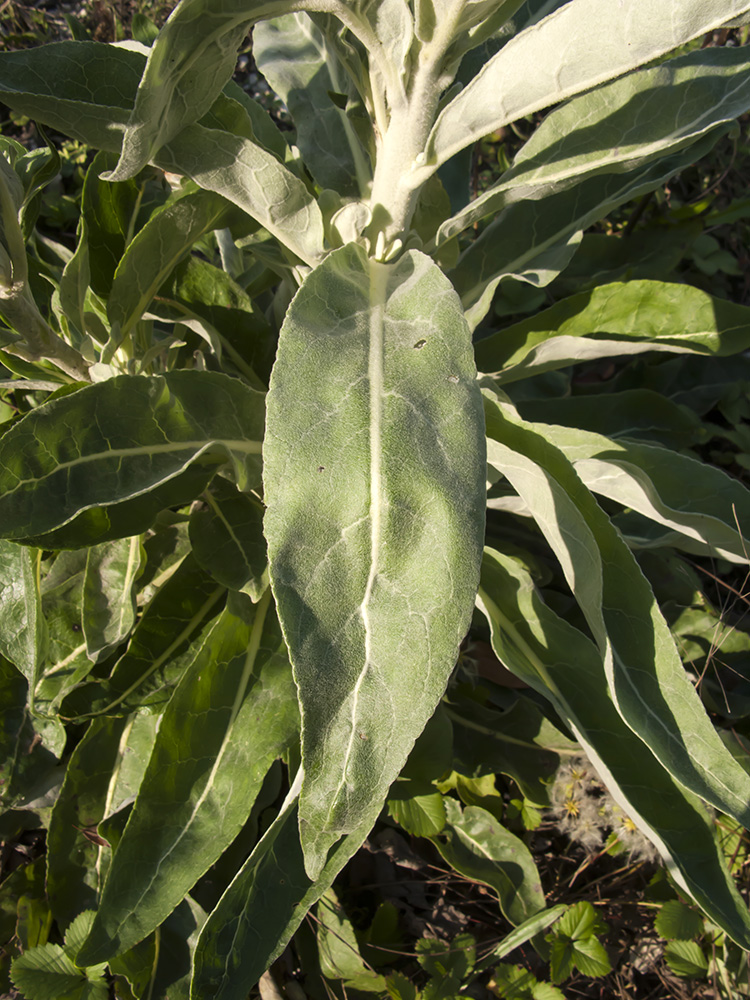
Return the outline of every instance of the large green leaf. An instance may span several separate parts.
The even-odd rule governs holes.
[[[235,837],[248,816],[270,764],[286,750],[298,727],[296,692],[268,592],[256,607],[238,598],[217,621],[174,693],[162,717],[154,750],[126,829],[116,851],[93,928],[80,957],[87,964],[96,964],[124,951],[156,929]]]
[[[228,459],[240,489],[258,486],[264,415],[263,394],[224,374],[184,370],[153,377],[120,376],[82,389],[36,408],[0,438],[0,534],[10,538],[43,537],[57,531],[61,546],[73,546],[97,540],[91,521],[103,537],[135,534],[149,527],[158,511],[168,505],[191,500],[205,486],[217,464]],[[134,530],[123,531],[125,523]]]
[[[98,825],[125,805],[136,793],[145,769],[156,733],[157,717],[145,713],[119,719],[105,718],[93,720],[67,762],[64,781],[51,815],[47,843],[47,893],[55,918],[64,926],[83,908],[96,907],[110,861],[111,849],[96,831]]]
[[[144,59],[141,53],[95,42],[66,42],[18,52],[0,54],[0,98],[14,109],[99,149],[119,154],[122,135],[134,102]],[[302,260],[312,265],[324,253],[322,215],[302,180],[285,167],[273,153],[247,137],[223,130],[222,115],[208,115],[202,124],[190,124],[153,155],[153,162],[166,170],[188,175],[200,186],[228,199],[260,222]],[[192,25],[205,38],[210,38],[202,26]],[[137,174],[139,169],[128,172],[127,177]],[[252,124],[247,118],[247,127],[252,133]]]
[[[380,802],[368,811],[361,827],[341,840],[334,848],[316,880],[311,880],[306,873],[298,826],[297,803],[300,782],[296,780],[277,817],[206,921],[196,949],[191,994],[192,1000],[201,1000],[209,996],[217,1000],[245,1000],[249,991],[268,967],[283,951],[308,910],[326,891],[346,863],[361,846],[380,810]]]
[[[505,276],[514,276],[538,286],[549,284],[569,262],[576,247],[570,245],[571,237],[606,215],[614,208],[659,186],[684,167],[692,164],[713,147],[721,131],[716,129],[687,149],[625,173],[595,175],[584,180],[573,189],[554,192],[538,200],[527,200],[514,203],[502,211],[463,252],[450,276],[467,310],[467,318],[474,327],[486,314],[499,281]]]
[[[518,837],[509,831],[490,813],[478,806],[468,806],[463,811],[457,801],[448,797],[445,801],[447,824],[439,836],[430,838],[451,867],[471,879],[491,886],[496,892],[503,915],[514,925],[519,925],[545,907],[545,897],[541,886],[539,873],[530,851]]]
[[[650,0],[631,0],[627,5],[611,0],[603,5],[601,0],[573,0],[511,39],[440,113],[432,130],[427,151],[427,163],[439,165],[462,148],[509,123],[567,99],[624,74],[721,25],[733,17],[750,10],[749,0],[683,0],[671,7],[668,16]]]
[[[750,948],[750,920],[747,909],[727,871],[709,815],[698,800],[681,787],[644,744],[623,722],[611,699],[600,653],[591,641],[548,608],[537,593],[530,575],[513,559],[488,549],[485,554],[478,603],[491,624],[493,648],[506,666],[549,700],[573,731],[616,802],[656,846],[676,880],[727,933],[744,948]]]
[[[644,280],[612,283],[564,299],[535,316],[517,323],[477,343],[475,353],[479,371],[492,372],[500,383],[507,383],[544,371],[567,366],[575,362],[600,357],[658,351],[723,356],[741,352],[750,346],[750,308],[715,297],[693,286]]]
[[[614,702],[622,718],[680,783],[743,824],[750,822],[750,777],[727,752],[712,725],[682,665],[668,627],[661,614],[650,587],[621,536],[577,476],[569,459],[545,437],[545,425],[529,425],[519,419],[510,403],[484,389],[488,436],[488,462],[504,475],[520,495],[558,559],[568,582],[598,645]]]
[[[740,526],[750,534],[750,494],[740,481],[729,476],[718,468],[668,449],[622,438],[614,440],[588,431],[545,424],[544,433],[570,460],[583,483],[593,492],[611,499],[705,545],[708,553],[735,562],[748,563],[748,544],[739,531]]]
[[[359,247],[351,245],[331,254],[308,278],[286,314],[268,398],[268,430],[264,447],[266,522],[272,583],[300,694],[305,777],[299,808],[307,872],[318,874],[334,841],[359,827],[372,802],[382,800],[443,693],[471,615],[485,504],[483,433],[468,333],[456,296],[437,266],[417,251],[408,252],[397,264],[385,265],[368,259]]]
[[[441,225],[436,241],[438,245],[478,221],[521,199],[536,199],[575,185],[593,174],[628,171],[691,144],[704,133],[743,114],[750,105],[750,56],[740,48],[711,48],[701,50],[625,77],[577,98],[550,114],[516,155],[512,168],[463,210]]]
[[[273,89],[284,101],[296,124],[296,142],[307,166],[321,187],[334,190],[343,196],[364,195],[371,169],[365,153],[344,110],[334,103],[330,94],[348,94],[350,85],[324,34],[303,11],[258,24],[253,31],[253,55],[260,71]]]

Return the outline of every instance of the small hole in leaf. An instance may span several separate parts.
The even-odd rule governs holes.
[[[425,339],[420,339],[413,345],[415,350],[421,350],[426,344],[427,343]]]
[[[318,474],[324,471],[325,471],[325,467],[321,465],[317,467]]]

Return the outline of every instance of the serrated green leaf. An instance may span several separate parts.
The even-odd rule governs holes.
[[[620,535],[576,475],[567,458],[546,438],[545,425],[529,425],[519,419],[512,406],[487,390],[488,461],[506,477],[521,496],[556,555],[599,648],[613,699],[622,717],[675,777],[686,787],[742,822],[750,820],[750,778],[725,750],[683,668],[673,640],[647,582]]]
[[[668,940],[687,940],[698,937],[704,932],[704,920],[694,909],[677,900],[669,900],[662,905],[656,917],[654,926],[658,934]]]
[[[109,986],[103,978],[88,979],[84,970],[78,969],[60,945],[46,944],[27,951],[13,961],[11,968],[11,977],[16,987],[30,1000],[106,1000],[109,996]]]
[[[346,863],[360,847],[375,821],[381,807],[371,808],[359,830],[347,836],[335,846],[317,880],[312,881],[306,873],[300,840],[296,805],[301,781],[297,778],[279,814],[223,896],[204,926],[196,949],[191,994],[192,1000],[210,996],[218,1000],[240,1000],[284,949],[310,907],[320,898]]]
[[[470,806],[463,810],[454,799],[445,798],[447,823],[440,837],[431,838],[442,856],[451,866],[469,878],[491,886],[497,895],[503,915],[514,925],[521,924],[546,905],[539,874],[531,854],[523,842],[499,823],[495,817],[480,807]]]
[[[412,836],[431,837],[439,834],[445,825],[446,817],[443,795],[418,782],[398,781],[391,788],[387,801],[389,813],[398,824]]]
[[[248,816],[269,766],[287,749],[297,730],[296,695],[268,591],[256,608],[237,601],[223,613],[177,687],[163,715],[154,749],[127,826],[115,853],[93,929],[79,959],[87,963],[102,962],[130,948],[160,924],[235,837]]]
[[[417,960],[422,968],[430,975],[434,977],[450,976],[462,983],[472,972],[476,959],[476,939],[470,934],[464,933],[456,936],[449,942],[424,937],[418,941],[415,948]]]
[[[133,536],[96,545],[88,549],[83,593],[82,624],[88,658],[95,661],[104,659],[122,643],[130,633],[135,621],[136,605],[135,584],[142,565],[143,552],[141,536]]]
[[[384,797],[443,692],[469,619],[468,599],[475,589],[475,562],[484,505],[483,451],[467,332],[454,292],[433,262],[416,251],[409,252],[393,265],[378,264],[353,245],[334,252],[307,279],[286,316],[268,398],[268,426],[264,450],[266,520],[272,582],[300,693],[305,777],[300,803],[300,822],[308,871],[318,873],[333,842],[360,825],[363,813]]]
[[[230,589],[246,593],[257,602],[268,584],[266,544],[263,534],[263,506],[256,498],[247,493],[242,493],[221,477],[217,477],[203,495],[205,506],[191,513],[189,531],[194,559],[218,582]]]
[[[747,0],[722,0],[709,6],[701,0],[683,0],[667,19],[647,0],[634,0],[627,7],[613,6],[602,20],[599,0],[573,0],[515,36],[485,65],[480,73],[442,110],[435,123],[428,144],[428,162],[442,163],[462,148],[509,123],[588,90],[624,74],[723,24],[727,19],[750,10]],[[589,25],[589,30],[581,31],[581,24]]]
[[[241,490],[258,486],[263,425],[263,395],[220,373],[176,370],[160,377],[121,376],[87,387],[36,408],[14,426],[0,440],[0,530],[5,537],[49,537],[53,532],[68,548],[95,540],[90,536],[94,514],[102,540],[113,526],[122,531],[122,520],[143,530],[150,525],[159,509],[176,501],[165,496],[178,483],[186,503],[205,485],[219,461],[228,460]]]
[[[491,625],[493,647],[505,665],[550,701],[575,735],[615,800],[623,802],[628,815],[656,846],[680,886],[738,943],[750,943],[750,920],[747,909],[730,880],[715,837],[714,827],[701,803],[682,788],[621,719],[609,695],[601,654],[590,640],[547,607],[537,593],[530,575],[514,560],[488,548],[485,555],[478,604]]]
[[[700,289],[685,285],[650,281],[614,282],[565,299],[534,317],[520,322],[478,343],[476,348],[477,364],[480,370],[495,373],[498,381],[503,384],[590,358],[658,351],[719,357],[742,352],[750,343],[750,308],[722,299],[717,299]]]
[[[50,904],[56,917],[63,925],[72,921],[82,908],[96,908],[112,852],[97,830],[99,824],[122,807],[136,792],[145,769],[155,736],[156,718],[146,714],[119,719],[104,718],[94,720],[73,752],[68,762],[62,787],[50,819],[47,846],[47,888]]]
[[[672,972],[681,977],[688,978],[701,978],[705,977],[708,967],[707,959],[700,945],[694,941],[675,940],[668,943],[665,949],[664,957]]]

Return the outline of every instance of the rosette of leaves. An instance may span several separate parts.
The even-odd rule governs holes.
[[[650,0],[414,0],[267,0],[182,0],[150,48],[77,41],[0,55],[0,99],[12,108],[100,150],[87,172],[74,252],[35,232],[35,198],[49,178],[47,154],[1,140],[0,308],[5,389],[17,413],[0,439],[0,654],[11,701],[4,729],[6,825],[12,834],[34,810],[50,809],[47,894],[58,923],[92,907],[96,918],[74,961],[84,968],[106,962],[136,992],[153,989],[164,938],[181,933],[192,956],[192,997],[244,997],[369,833],[416,740],[442,699],[477,600],[503,665],[547,699],[591,760],[605,785],[656,847],[685,892],[742,947],[750,946],[748,910],[727,875],[704,802],[748,826],[750,777],[717,734],[683,669],[673,637],[635,555],[649,524],[649,545],[748,562],[743,537],[750,497],[737,480],[643,435],[632,397],[598,408],[610,421],[533,415],[550,373],[595,358],[665,352],[708,360],[741,352],[750,344],[749,312],[682,285],[650,280],[615,281],[568,297],[524,321],[493,331],[489,313],[497,287],[512,280],[543,289],[573,261],[584,227],[696,161],[750,108],[750,56],[745,48],[702,48],[688,44],[749,14],[750,0],[674,0],[667,15]],[[477,139],[554,106],[495,183],[474,200],[469,197],[470,149]],[[231,79],[237,51],[252,26],[257,63],[295,118],[292,143]],[[503,741],[504,715],[489,712],[490,724],[458,711],[453,727]],[[568,596],[565,618],[545,600],[538,568],[543,561]],[[231,844],[214,890],[188,895]],[[288,791],[270,824],[257,819],[279,796],[279,759]],[[61,786],[48,779],[55,759],[66,762]]]

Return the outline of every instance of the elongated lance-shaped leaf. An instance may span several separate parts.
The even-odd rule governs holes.
[[[47,633],[41,606],[39,571],[40,552],[5,540],[0,540],[0,653],[13,663],[23,674],[29,683],[33,707],[33,695],[45,660]]]
[[[720,126],[685,150],[625,174],[601,174],[586,179],[573,190],[554,193],[541,199],[517,202],[504,209],[463,253],[449,275],[462,300],[472,328],[482,319],[490,307],[493,295],[502,277],[510,274],[539,285],[547,284],[555,275],[544,276],[543,281],[534,278],[540,260],[549,268],[544,256],[565,247],[571,237],[625,202],[656,188],[685,166],[693,163],[712,148],[724,128]],[[574,246],[571,251],[552,263],[559,273],[569,262]]]
[[[211,192],[199,190],[182,194],[156,212],[130,242],[118,264],[107,306],[108,319],[118,327],[121,340],[143,314],[156,293],[182,257],[188,254],[198,239],[208,232],[224,227],[233,211],[232,206],[221,197]]]
[[[336,14],[347,26],[354,28],[360,39],[378,50],[380,46],[367,21],[354,6],[337,0],[233,0],[184,0],[174,11],[151,49],[130,120],[125,131],[121,159],[110,180],[121,180],[136,173],[184,128],[198,120],[210,107],[233,73],[239,49],[250,28],[259,20],[277,17],[289,12],[306,9]]]
[[[343,196],[364,196],[371,176],[370,164],[344,109],[336,106],[330,93],[348,95],[350,84],[325,35],[305,13],[296,13],[256,25],[253,34],[253,55],[260,71],[273,89],[284,101],[296,124],[296,142],[311,173],[321,187],[333,189]]]
[[[701,803],[680,785],[624,722],[612,703],[600,653],[589,639],[549,609],[536,592],[531,576],[513,559],[489,549],[485,553],[478,605],[490,622],[494,649],[505,665],[550,701],[569,725],[616,802],[656,846],[679,885],[743,948],[750,948],[750,920],[747,909],[727,871],[709,816]]]
[[[455,799],[446,798],[447,825],[439,836],[430,838],[448,864],[472,880],[491,886],[497,895],[503,915],[514,925],[521,924],[546,906],[538,870],[530,851],[520,838],[508,830],[490,813],[478,806],[469,806],[462,810]]]
[[[0,99],[13,108],[99,149],[120,153],[123,128],[132,108],[144,62],[143,54],[101,43],[66,42],[18,52],[0,54]],[[249,213],[304,261],[312,264],[323,255],[323,225],[319,207],[303,182],[262,145],[216,127],[221,121],[208,115],[204,124],[192,124],[175,136],[171,144],[154,153],[153,162],[164,169],[189,176],[202,187],[224,197]]]
[[[703,290],[686,285],[643,280],[611,283],[564,299],[533,317],[516,323],[476,344],[475,354],[479,371],[490,373],[502,384],[592,358],[658,351],[696,354],[721,357],[741,352],[750,346],[750,308],[711,296]]]
[[[739,529],[750,531],[750,493],[739,480],[730,477],[720,469],[669,449],[624,438],[612,439],[587,431],[544,423],[544,435],[567,456],[584,484],[593,492],[611,499],[706,546],[707,553],[738,563],[750,562],[750,542],[742,536]]]
[[[54,915],[65,926],[83,909],[96,907],[110,861],[111,849],[97,833],[97,825],[117,811],[135,795],[145,770],[156,733],[157,717],[143,713],[118,719],[106,718],[93,720],[68,761],[62,787],[51,816],[47,841],[47,893]]]
[[[738,117],[750,107],[750,56],[741,48],[716,48],[698,50],[650,69],[639,71],[574,99],[548,116],[519,151],[510,170],[459,213],[442,224],[435,241],[437,246],[476,222],[521,199],[536,199],[579,184],[584,178],[595,174],[628,171],[679,150],[714,128]]]
[[[126,650],[118,660],[109,679],[93,681],[72,691],[63,704],[63,712],[66,717],[103,714],[112,715],[128,714],[142,706],[161,708],[167,703],[176,684],[195,655],[194,642],[202,644],[201,633],[221,610],[225,589],[198,566],[189,553],[158,590],[142,614]]]
[[[614,703],[624,720],[679,783],[743,824],[750,821],[750,777],[726,751],[685,672],[668,627],[661,614],[650,587],[624,541],[578,477],[566,456],[545,438],[545,425],[530,425],[519,419],[511,403],[484,389],[489,463],[504,475],[520,495],[558,559],[568,582],[598,645]]]
[[[369,809],[360,828],[346,836],[334,847],[323,869],[314,881],[307,875],[300,841],[297,809],[300,781],[296,780],[279,814],[206,921],[196,948],[191,993],[192,1000],[201,1000],[209,996],[217,1000],[243,1000],[262,974],[283,951],[309,909],[326,891],[346,863],[361,846],[380,812],[380,803]]]
[[[185,370],[152,377],[121,376],[82,389],[36,408],[0,440],[0,535],[19,538],[52,532],[91,508],[115,506],[128,502],[137,512],[140,498],[145,498],[143,531],[155,514],[147,496],[196,465],[206,485],[202,467],[228,460],[241,490],[259,485],[265,395],[224,374]]]
[[[483,433],[468,333],[455,293],[434,262],[414,250],[394,264],[384,265],[367,258],[360,247],[351,245],[331,254],[306,280],[285,318],[268,398],[268,427],[264,448],[266,527],[272,583],[301,698],[304,781],[300,802],[300,822],[307,872],[314,878],[337,838],[358,828],[373,801],[382,801],[443,693],[470,618],[481,546],[485,497]]]
[[[115,853],[94,926],[79,958],[87,964],[96,964],[130,948],[160,924],[235,837],[248,816],[268,768],[298,736],[298,712],[295,688],[268,590],[256,607],[246,598],[236,599],[231,610],[227,608],[207,637],[164,712],[154,750],[126,829]]]
[[[437,166],[465,147],[502,126],[591,89],[624,74],[721,25],[730,18],[750,10],[749,0],[684,0],[670,8],[669,17],[649,0],[631,0],[625,5],[616,0],[573,0],[511,39],[440,113],[430,135],[426,152],[426,163]]]
[[[135,622],[136,602],[135,583],[141,568],[143,557],[142,541],[140,535],[119,539],[93,546],[88,550],[83,595],[82,624],[88,658],[95,661],[103,659],[127,638]]]

